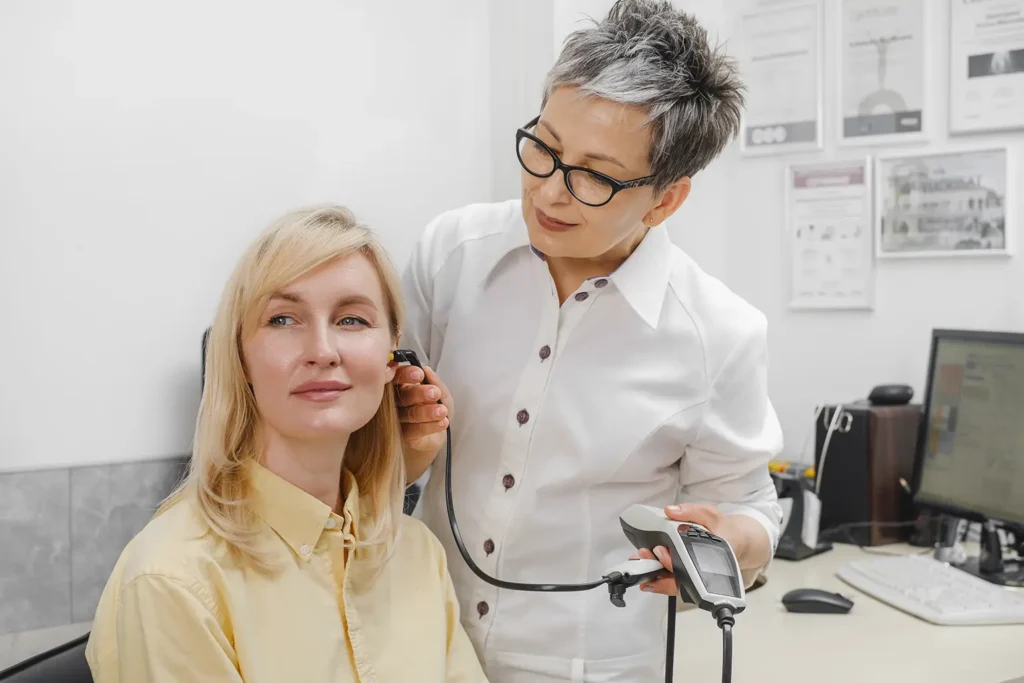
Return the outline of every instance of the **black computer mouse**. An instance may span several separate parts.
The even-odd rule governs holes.
[[[846,614],[853,606],[853,602],[840,594],[812,588],[803,588],[789,591],[782,598],[782,603],[788,611],[802,613],[833,614]]]

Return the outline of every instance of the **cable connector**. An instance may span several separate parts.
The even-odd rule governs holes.
[[[652,580],[667,573],[659,561],[648,559],[634,559],[621,563],[604,574],[603,578],[608,584],[609,595],[611,603],[618,607],[625,607],[625,595],[626,589],[642,582]]]
[[[723,605],[713,610],[712,615],[717,621],[719,628],[722,628],[726,626],[732,627],[735,623],[734,615],[731,607],[727,605]]]

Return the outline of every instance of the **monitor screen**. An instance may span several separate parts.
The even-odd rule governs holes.
[[[934,339],[931,375],[928,381],[921,461],[916,500],[926,505],[930,503],[1024,525],[1024,335],[977,335],[937,331]]]

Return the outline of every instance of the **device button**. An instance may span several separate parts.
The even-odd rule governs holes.
[[[479,601],[476,607],[478,614],[481,618],[488,614],[489,610],[489,605],[484,601]]]
[[[486,554],[489,555],[493,553],[495,549],[495,545],[492,539],[488,539],[484,542],[483,547]]]
[[[605,287],[608,283],[608,280],[604,278],[599,278],[601,279],[596,280],[594,284],[596,288],[601,288]]]
[[[550,356],[551,350],[548,345],[544,345],[539,351],[539,356],[542,360],[546,360]]]
[[[590,295],[586,292],[578,292],[574,297],[577,302],[582,302],[586,300]]]
[[[505,474],[502,480],[503,487],[507,490],[513,487],[515,483],[514,477],[510,474]]]
[[[524,409],[517,412],[516,418],[519,424],[522,425],[528,422],[530,416],[528,412]]]

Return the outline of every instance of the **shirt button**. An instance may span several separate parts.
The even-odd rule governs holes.
[[[516,418],[519,424],[522,425],[529,421],[529,413],[525,409],[518,411]]]
[[[310,552],[310,546],[306,545],[302,545],[300,549],[301,554],[304,555],[308,555]]]
[[[506,474],[502,480],[503,487],[507,490],[513,487],[515,483],[514,477],[510,474]]]
[[[495,549],[495,545],[492,539],[488,539],[484,542],[483,547],[486,554],[489,555],[493,553]]]
[[[489,610],[489,605],[484,601],[480,601],[476,607],[478,614],[481,618],[488,614]]]
[[[579,292],[574,297],[577,302],[582,302],[586,300],[589,296],[590,295],[586,292]]]
[[[325,524],[325,528],[328,529],[334,529],[336,526],[336,522],[334,518],[332,517],[327,520]]]
[[[546,360],[550,356],[551,350],[549,346],[545,344],[539,351],[539,356],[542,360]]]
[[[597,280],[594,282],[596,288],[601,288],[605,287],[608,283],[608,279],[602,278]]]

